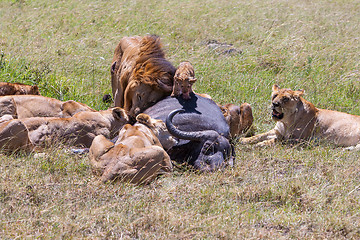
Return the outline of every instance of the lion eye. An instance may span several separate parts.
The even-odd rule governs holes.
[[[140,102],[141,100],[141,95],[139,94],[138,93],[137,97]]]

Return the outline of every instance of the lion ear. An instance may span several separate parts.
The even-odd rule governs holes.
[[[136,120],[140,123],[145,125],[149,127],[152,127],[153,125],[151,120],[152,120],[150,116],[146,114],[142,113],[136,116]]]
[[[294,96],[299,97],[303,96],[304,92],[304,90],[302,89],[300,90],[294,91]]]
[[[32,85],[34,86],[31,86],[32,93],[36,95],[40,95],[39,89],[37,85]]]
[[[279,90],[279,86],[275,84],[274,84],[272,88],[273,93],[274,92]]]
[[[116,67],[117,62],[116,61],[114,62],[113,63],[111,67],[111,73],[115,73]]]
[[[197,81],[197,78],[193,77],[194,78],[189,78],[189,82],[193,84],[194,83]]]

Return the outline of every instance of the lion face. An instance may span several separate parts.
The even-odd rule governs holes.
[[[297,111],[297,103],[299,102],[299,98],[303,95],[303,91],[304,90],[294,91],[290,89],[281,89],[276,85],[274,85],[272,89],[272,104],[271,102],[272,116],[273,120],[277,121],[285,119],[290,116]]]
[[[174,78],[175,81],[174,82],[175,88],[179,89],[179,94],[177,95],[181,95],[182,94],[184,99],[190,99],[190,96],[189,96],[192,91],[192,86],[196,80],[196,78],[194,78],[188,77],[190,78],[182,79],[178,78]]]
[[[172,96],[178,96],[183,95],[183,99],[190,99],[189,95],[192,91],[192,86],[197,80],[195,77],[194,69],[190,62],[181,62],[178,68],[175,73],[174,80],[174,88]]]
[[[137,114],[136,120],[140,123],[145,125],[152,130],[159,140],[165,150],[167,150],[174,146],[178,141],[169,133],[165,124],[162,120],[158,119],[154,119],[149,116],[149,115],[142,113],[138,115]]]
[[[155,85],[152,85],[136,81],[132,81],[127,88],[125,92],[126,101],[125,102],[124,109],[128,111],[128,114],[132,117],[134,117],[143,111],[147,108],[153,105],[162,98],[166,96],[166,93],[161,89]]]

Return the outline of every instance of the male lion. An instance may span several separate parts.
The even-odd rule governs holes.
[[[102,135],[97,136],[90,147],[89,154],[94,173],[101,176],[101,180],[104,182],[117,179],[130,182],[135,184],[151,182],[157,175],[172,171],[172,166],[170,158],[166,151],[162,148],[161,144],[153,131],[142,123],[137,123],[133,126],[127,123],[119,133],[119,137],[115,144]],[[141,116],[144,117],[149,119],[150,117]]]
[[[316,108],[313,104],[305,100],[302,96],[304,90],[295,91],[288,89],[281,89],[275,84],[272,89],[272,118],[277,122],[275,128],[265,133],[248,138],[242,138],[240,142],[246,144],[255,144],[259,146],[273,145],[276,141],[293,141],[298,142],[303,140],[307,140],[311,138],[327,140],[337,145],[346,147],[353,146],[360,147],[360,116],[351,115],[346,113],[329,110]]]
[[[11,95],[40,95],[39,89],[37,85],[33,85],[33,86],[20,83],[16,83],[0,82],[0,96]]]
[[[115,51],[111,69],[112,89],[115,106],[123,107],[132,118],[141,112],[161,99],[171,94],[174,74],[176,69],[170,62],[165,59],[165,55],[159,37],[151,35],[143,37],[126,37],[122,38]]]

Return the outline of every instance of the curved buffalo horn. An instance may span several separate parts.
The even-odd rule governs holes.
[[[170,134],[180,139],[190,140],[195,141],[203,141],[205,137],[208,138],[216,138],[219,134],[215,131],[211,130],[199,131],[188,132],[182,131],[178,129],[173,125],[172,120],[175,115],[180,112],[184,112],[186,110],[180,109],[176,109],[169,113],[168,117],[166,119],[166,126]]]

